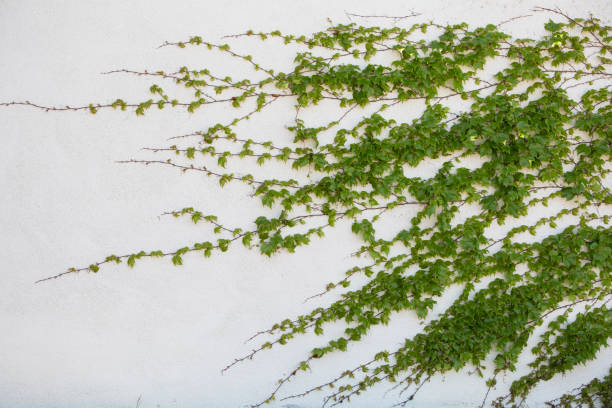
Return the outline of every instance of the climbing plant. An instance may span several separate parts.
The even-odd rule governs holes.
[[[470,366],[493,391],[500,375],[517,370],[518,356],[532,353],[528,372],[484,402],[497,407],[520,407],[536,385],[594,359],[607,345],[612,332],[610,309],[612,256],[610,166],[612,112],[610,87],[611,29],[595,17],[573,18],[559,10],[538,8],[551,16],[542,38],[513,38],[494,24],[474,28],[464,24],[419,23],[406,28],[338,24],[308,36],[250,30],[234,36],[261,39],[284,52],[297,49],[291,71],[281,72],[234,48],[195,36],[183,42],[165,42],[163,47],[198,47],[227,54],[246,67],[244,77],[233,78],[203,67],[181,67],[174,72],[121,70],[113,71],[158,79],[150,88],[151,98],[134,104],[117,98],[113,103],[49,108],[29,102],[10,102],[3,105],[30,105],[48,111],[118,109],[145,115],[150,109],[183,108],[197,115],[211,104],[226,104],[240,110],[233,120],[175,138],[172,146],[148,148],[165,157],[125,162],[164,166],[216,178],[221,187],[230,182],[252,185],[253,196],[277,215],[257,217],[248,225],[231,226],[213,215],[189,206],[167,214],[211,225],[218,237],[172,250],[150,250],[107,257],[88,266],[72,268],[44,280],[84,271],[97,272],[107,264],[125,262],[132,268],[140,258],[161,257],[181,266],[186,253],[200,252],[207,257],[239,244],[268,256],[284,251],[293,252],[344,220],[363,243],[354,255],[366,259],[315,296],[335,296],[326,306],[273,324],[251,339],[267,336],[255,350],[229,364],[224,370],[311,331],[323,338],[318,346],[304,352],[304,357],[255,407],[274,400],[288,400],[321,391],[324,406],[347,402],[381,382],[399,390],[398,405],[405,405],[431,377]],[[391,324],[398,312],[412,313],[426,322],[425,329],[394,349],[383,350],[342,370],[327,382],[293,395],[283,394],[286,384],[309,370],[313,361],[346,349],[366,337],[374,326]],[[611,375],[596,379],[549,402],[552,407],[611,405]],[[284,99],[295,103],[296,117],[283,118],[287,132],[264,139],[253,126],[239,132],[239,125]],[[232,171],[237,160],[252,160],[264,167],[274,161],[284,163],[287,170],[273,179]],[[325,124],[304,119],[302,114],[320,103],[333,103],[341,114]],[[401,208],[414,209],[393,233],[377,229],[380,218]],[[432,308],[451,286],[462,288],[461,294],[439,316],[430,317]],[[440,164],[430,177],[413,169],[434,159]],[[326,337],[326,327],[335,322],[345,326],[340,337]],[[188,99],[175,96],[182,87],[193,93]],[[355,123],[347,124],[352,114],[360,116]]]

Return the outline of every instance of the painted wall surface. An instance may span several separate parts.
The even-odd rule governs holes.
[[[322,338],[304,337],[282,349],[262,354],[222,375],[219,369],[256,346],[243,340],[277,321],[329,303],[334,294],[305,303],[301,300],[321,290],[327,282],[337,280],[358,261],[349,255],[360,245],[346,223],[293,254],[281,254],[268,259],[239,247],[206,260],[199,255],[186,256],[184,267],[174,268],[169,261],[143,261],[132,270],[122,265],[107,267],[96,275],[85,273],[34,285],[34,281],[75,266],[86,265],[109,254],[141,250],[177,248],[212,236],[208,227],[193,227],[189,222],[158,216],[165,211],[191,206],[216,214],[229,225],[249,225],[260,210],[258,201],[248,197],[249,188],[233,183],[221,190],[215,180],[160,168],[116,164],[116,160],[142,156],[141,146],[167,146],[166,138],[199,130],[234,113],[226,108],[204,109],[191,116],[181,110],[154,112],[142,119],[129,112],[103,111],[94,116],[86,113],[47,113],[27,107],[0,108],[0,246],[2,250],[0,297],[0,407],[141,407],[146,408],[241,407],[264,398],[280,376],[287,373],[309,348],[321,344]],[[152,81],[119,75],[99,75],[103,72],[118,68],[171,70],[183,65],[207,66],[239,76],[244,66],[202,50],[156,49],[165,40],[181,40],[195,34],[216,41],[226,34],[255,30],[307,33],[326,28],[328,17],[335,23],[350,22],[345,12],[373,15],[404,15],[414,10],[422,15],[396,24],[405,24],[432,19],[440,23],[465,21],[471,24],[496,23],[528,12],[534,5],[557,6],[576,16],[592,13],[610,23],[612,3],[604,0],[506,1],[477,0],[385,1],[222,1],[0,0],[0,101],[27,100],[46,105],[78,105],[121,98],[141,101]],[[398,316],[391,326],[375,329],[370,338],[342,354],[336,354],[315,366],[313,372],[288,386],[288,392],[331,379],[341,367],[367,358],[380,347],[393,347],[422,327],[410,314]],[[486,390],[481,380],[463,371],[434,380],[423,388],[413,407],[478,406]],[[564,377],[558,377],[536,389],[528,406],[539,407],[543,401],[606,371],[612,352],[607,348],[596,361]],[[244,128],[258,138],[282,137],[294,111],[289,102]],[[236,49],[248,50],[270,64],[288,68],[291,56],[259,43],[237,40]],[[537,36],[549,15],[537,15],[508,24],[505,30],[520,36]],[[382,387],[352,402],[351,407],[391,406],[398,396]],[[275,406],[318,407],[320,396]],[[403,215],[395,212],[388,225],[400,223]],[[353,20],[374,25],[378,20]],[[501,381],[508,386],[512,376]]]

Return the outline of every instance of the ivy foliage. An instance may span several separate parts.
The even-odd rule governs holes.
[[[197,37],[163,46],[201,47],[227,54],[254,70],[251,77],[235,79],[201,68],[182,67],[175,72],[119,70],[160,80],[149,88],[152,98],[140,103],[115,102],[78,107],[38,107],[49,110],[133,109],[138,116],[153,108],[182,107],[193,113],[211,104],[228,104],[236,108],[252,107],[248,114],[178,138],[178,145],[149,149],[170,156],[157,160],[127,160],[135,163],[164,165],[217,178],[221,187],[230,182],[251,185],[262,206],[276,210],[276,217],[258,216],[250,226],[230,227],[198,209],[186,208],[168,213],[176,217],[189,217],[196,224],[208,223],[220,237],[169,251],[150,251],[110,256],[87,267],[73,268],[51,278],[81,271],[97,272],[104,264],[126,262],[131,267],[142,257],[167,257],[180,266],[186,253],[200,252],[207,256],[240,244],[269,256],[305,245],[343,219],[363,242],[356,254],[370,260],[348,270],[340,281],[329,283],[319,296],[349,285],[358,274],[366,278],[364,285],[340,293],[325,307],[277,323],[252,337],[269,336],[252,353],[237,359],[225,369],[310,331],[324,337],[327,325],[340,322],[345,328],[343,336],[327,339],[307,353],[291,373],[281,378],[262,403],[322,392],[324,406],[345,403],[379,383],[392,383],[402,391],[398,404],[406,404],[431,377],[469,367],[484,377],[487,385],[503,395],[489,401],[496,407],[520,407],[535,386],[596,358],[612,337],[612,315],[610,311],[612,256],[610,166],[612,110],[610,89],[611,31],[596,18],[573,18],[557,10],[538,10],[552,13],[541,39],[513,38],[494,24],[473,28],[465,24],[439,25],[433,22],[388,28],[341,24],[308,36],[248,31],[232,37],[254,37],[282,47],[297,46],[292,70],[279,73],[225,44],[214,44]],[[329,382],[293,395],[283,395],[284,385],[330,353],[345,351],[377,326],[391,324],[396,312],[410,312],[427,322],[423,332],[408,338],[396,349],[381,350],[366,361],[347,368]],[[266,140],[239,135],[237,125],[285,98],[295,102],[298,114],[287,128],[291,138]],[[611,405],[610,374],[548,402],[551,407]],[[231,171],[233,160],[252,159],[262,166],[272,161],[284,162],[296,178],[261,178]],[[343,115],[327,124],[310,124],[298,115],[324,101],[336,103]],[[391,237],[376,230],[382,215],[403,207],[415,209]],[[497,383],[498,376],[515,371],[524,352],[533,354],[528,372],[504,390]],[[432,319],[431,310],[450,287],[459,285],[463,291],[450,307]],[[443,160],[432,176],[410,176],[410,169],[434,159]],[[414,120],[404,121],[390,113],[404,106],[422,109]],[[376,108],[351,126],[344,126],[348,114],[370,106]],[[172,97],[177,87],[194,92],[191,101]],[[459,100],[465,110],[453,111],[449,106]],[[297,180],[306,170],[312,177],[305,183]],[[478,166],[466,166],[466,158]]]

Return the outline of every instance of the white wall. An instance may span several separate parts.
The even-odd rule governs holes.
[[[222,376],[219,369],[254,346],[242,340],[277,321],[328,303],[334,295],[305,304],[301,301],[338,277],[357,261],[348,255],[359,243],[344,225],[293,255],[284,254],[267,259],[238,247],[204,261],[199,255],[187,256],[183,268],[174,268],[168,260],[141,263],[133,270],[123,266],[105,268],[98,274],[81,274],[35,285],[37,279],[117,253],[143,249],[171,249],[211,236],[208,228],[191,226],[188,222],[157,217],[161,212],[192,205],[217,215],[231,225],[249,224],[260,206],[247,196],[249,189],[234,184],[221,191],[215,181],[166,169],[115,164],[115,160],[139,156],[141,146],[164,145],[167,137],[201,129],[227,112],[203,110],[194,115],[169,110],[142,118],[122,112],[78,113],[47,113],[25,107],[0,108],[0,185],[0,244],[2,248],[0,299],[0,407],[135,407],[163,407],[237,407],[263,399],[279,377],[303,357],[303,351],[322,342],[321,338],[306,337],[283,349],[265,353]],[[335,22],[348,22],[345,13],[404,15],[413,10],[423,14],[405,24],[423,20],[484,24],[527,13],[533,5],[559,6],[574,16],[591,13],[604,18],[612,16],[610,1],[488,1],[484,0],[438,1],[166,1],[0,0],[0,101],[29,100],[48,105],[77,104],[146,97],[147,81],[121,76],[103,76],[98,73],[115,68],[176,68],[171,61],[208,65],[214,59],[207,52],[154,48],[166,40],[180,40],[196,34],[215,41],[223,35],[254,29],[304,33],[325,29],[328,17]],[[372,337],[347,353],[334,355],[289,388],[296,389],[329,379],[343,365],[366,358],[382,344],[393,347],[419,327],[410,315],[399,316],[393,327],[375,330]],[[484,385],[464,373],[448,375],[425,386],[413,406],[471,406],[483,399]],[[608,348],[596,362],[536,389],[531,406],[605,371],[612,355]],[[538,34],[547,15],[540,15],[508,25],[507,29],[521,37]],[[384,387],[355,401],[351,407],[391,406],[396,395],[390,392],[383,400]],[[279,134],[272,115],[257,128],[259,134]],[[283,64],[285,56],[265,51],[255,44],[264,60]],[[303,407],[318,406],[320,396],[292,402]],[[231,62],[221,59],[220,69],[228,69]],[[290,105],[275,112],[291,114]]]

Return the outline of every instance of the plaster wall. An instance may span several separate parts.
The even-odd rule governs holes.
[[[111,253],[175,248],[211,237],[210,230],[158,214],[190,205],[215,214],[230,225],[248,225],[260,210],[258,202],[248,197],[249,189],[233,183],[221,190],[215,180],[162,168],[121,165],[114,161],[139,156],[141,146],[164,146],[168,137],[201,129],[228,116],[228,109],[203,109],[193,116],[178,110],[153,113],[142,119],[130,113],[100,111],[95,117],[86,113],[49,113],[25,107],[0,108],[0,246],[2,250],[0,296],[0,408],[43,407],[139,407],[144,408],[241,407],[264,398],[280,376],[290,371],[306,349],[321,343],[321,338],[305,337],[284,348],[263,354],[220,375],[220,368],[256,346],[243,340],[281,319],[302,313],[333,300],[334,294],[303,304],[303,299],[342,277],[343,271],[358,262],[348,255],[360,245],[346,223],[293,254],[280,254],[269,259],[237,247],[206,260],[199,255],[186,256],[182,267],[176,269],[168,260],[140,262],[133,270],[123,265],[104,268],[96,275],[84,273],[34,285],[34,281],[75,266],[86,265]],[[45,105],[82,105],[93,101],[136,100],[145,96],[151,81],[99,73],[117,68],[170,70],[180,65],[211,65],[220,71],[237,69],[234,61],[210,56],[203,51],[155,48],[166,40],[181,40],[195,34],[216,41],[223,35],[254,30],[308,33],[326,28],[328,17],[335,23],[349,22],[346,12],[373,15],[404,15],[416,10],[421,16],[396,23],[405,24],[432,19],[440,23],[465,21],[473,25],[499,22],[528,12],[534,5],[557,6],[576,16],[592,13],[610,23],[612,3],[606,1],[489,1],[485,0],[377,1],[158,1],[0,0],[0,101],[28,100]],[[351,362],[365,360],[382,345],[392,347],[421,328],[411,315],[399,316],[391,327],[376,329],[370,338],[345,353],[332,356],[288,388],[296,390],[328,379]],[[478,407],[486,389],[481,380],[462,371],[435,380],[424,387],[412,407]],[[596,360],[565,377],[557,377],[535,390],[528,406],[541,406],[543,401],[606,371],[612,354],[608,348]],[[257,133],[271,138],[283,133],[277,118],[292,119],[291,103],[257,121]],[[537,15],[508,24],[506,30],[518,36],[538,36],[548,15]],[[382,387],[352,402],[351,407],[391,406],[397,396]],[[236,42],[238,48],[254,47],[262,61],[288,65],[287,56],[257,43]],[[275,407],[315,407],[321,400],[316,396]],[[401,211],[386,221],[389,228],[401,221]],[[364,24],[379,24],[374,20],[353,20]]]

